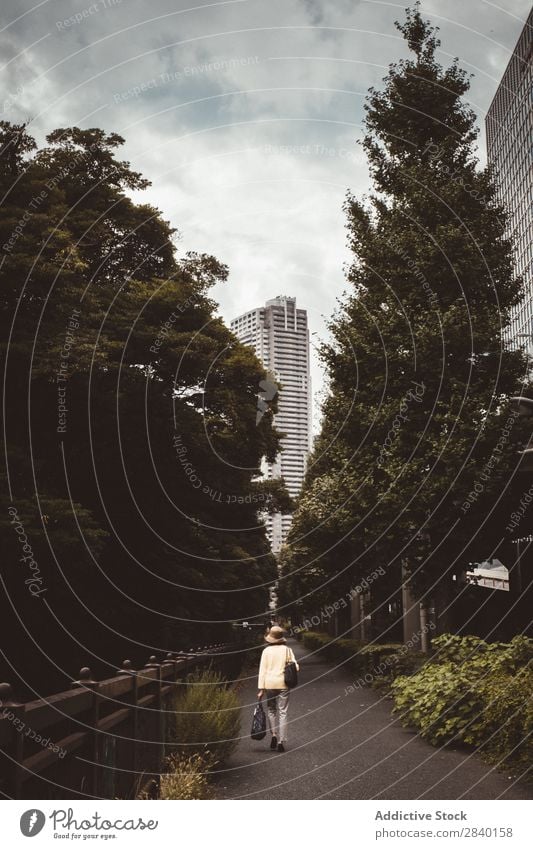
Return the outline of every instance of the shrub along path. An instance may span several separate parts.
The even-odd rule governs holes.
[[[289,715],[289,744],[285,753],[270,752],[269,735],[261,742],[252,741],[248,735],[257,692],[257,677],[250,678],[240,692],[242,707],[242,737],[237,750],[217,777],[214,796],[220,799],[248,798],[255,799],[498,799],[530,799],[532,795],[530,787],[491,767],[474,754],[450,749],[435,749],[390,716],[392,703],[378,691],[362,687],[346,694],[346,690],[353,682],[349,674],[312,655],[297,642],[290,641],[301,666],[299,687],[291,693]]]

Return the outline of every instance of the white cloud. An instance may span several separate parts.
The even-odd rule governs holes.
[[[368,186],[367,171],[354,140],[360,138],[364,96],[370,84],[379,85],[389,63],[405,54],[404,44],[394,26],[394,18],[402,18],[404,3],[338,0],[246,0],[219,4],[169,0],[95,0],[57,0],[32,9],[30,0],[4,2],[2,39],[9,64],[2,72],[4,103],[8,97],[9,112],[2,117],[17,120],[33,117],[34,132],[40,141],[55,126],[102,126],[126,136],[125,156],[154,183],[145,194],[183,234],[181,248],[211,251],[231,267],[230,281],[216,292],[226,319],[278,293],[293,294],[309,312],[312,329],[324,333],[324,316],[330,316],[344,287],[343,264],[347,259],[342,204],[347,188],[362,193]],[[529,0],[508,0],[505,10],[483,0],[425,0],[421,8],[441,27],[442,61],[458,56],[462,65],[476,74],[469,97],[482,121],[530,6]],[[80,22],[65,26],[61,22],[80,14]],[[315,365],[315,387],[321,381]]]

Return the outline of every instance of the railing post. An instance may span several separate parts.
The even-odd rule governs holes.
[[[170,696],[163,701],[161,707],[162,725],[161,732],[163,744],[163,749],[162,754],[164,759],[166,752],[166,745],[168,737],[168,713],[173,704],[176,690],[174,685],[177,679],[177,671],[178,667],[176,654],[173,651],[166,654],[166,658],[162,665],[161,675],[163,687],[167,682],[172,685],[170,689]],[[163,674],[163,667],[171,667],[171,674],[170,678],[166,678]]]
[[[172,664],[173,670],[173,679],[176,680],[177,670],[177,658],[176,653],[172,652],[168,652],[166,656],[165,664]]]
[[[157,754],[158,769],[161,768],[164,758],[165,747],[164,732],[162,696],[162,689],[161,666],[157,661],[156,656],[151,656],[148,663],[145,668],[148,669],[152,668],[157,671],[155,699],[155,708],[157,712],[155,730],[156,739],[158,743],[156,750]]]
[[[25,723],[23,719],[25,712],[25,705],[12,700],[12,686],[8,683],[2,683],[0,686],[0,706],[2,713],[12,724],[13,736],[12,734],[13,746],[12,750],[13,760],[11,764],[11,779],[9,783],[9,790],[12,794],[12,799],[20,799],[22,793],[23,773],[24,745],[24,733]]]
[[[80,679],[72,682],[72,688],[82,687],[93,692],[93,696],[91,714],[89,723],[92,729],[91,738],[91,749],[90,794],[98,798],[100,796],[99,791],[99,768],[100,764],[99,749],[99,733],[98,726],[100,710],[100,696],[98,692],[99,683],[92,678],[92,674],[89,667],[83,667],[79,673]]]
[[[131,691],[130,695],[131,717],[131,721],[130,725],[131,731],[131,753],[132,791],[135,792],[138,761],[138,684],[137,673],[130,660],[124,660],[121,669],[117,670],[117,675],[131,675]]]
[[[177,681],[178,673],[179,654],[174,652],[167,653],[165,664],[167,665],[172,664],[172,684],[175,685]],[[175,692],[175,687],[171,687],[171,697],[169,701],[172,703],[174,696]],[[166,714],[167,708],[165,705],[165,736],[166,734]]]

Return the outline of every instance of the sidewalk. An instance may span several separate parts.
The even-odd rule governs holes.
[[[498,772],[475,755],[467,752],[435,749],[391,718],[391,701],[375,690],[359,689],[345,696],[345,689],[351,682],[349,674],[311,655],[297,641],[289,641],[300,663],[300,685],[291,693],[289,715],[289,741],[286,753],[270,752],[269,735],[261,742],[251,741],[249,732],[257,691],[257,677],[247,680],[241,690],[243,737],[236,752],[219,774],[215,786],[215,796],[219,799],[376,799],[531,799],[532,790],[503,772]]]

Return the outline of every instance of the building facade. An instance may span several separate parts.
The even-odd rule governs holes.
[[[299,494],[303,481],[312,438],[311,421],[312,402],[310,368],[309,333],[306,309],[297,309],[295,298],[280,296],[267,301],[265,305],[250,311],[232,320],[230,324],[231,329],[244,344],[251,346],[271,377],[257,390],[260,397],[258,409],[258,421],[262,414],[261,407],[261,396],[266,402],[271,401],[276,391],[275,381],[282,385],[277,399],[278,411],[275,417],[275,427],[284,434],[281,443],[281,450],[274,464],[264,464],[263,473],[269,479],[282,477],[291,496],[295,498]],[[290,515],[274,514],[266,517],[267,533],[273,551],[277,554],[286,540],[292,519]]]
[[[510,212],[509,234],[514,236],[516,249],[515,262],[516,272],[523,277],[525,285],[525,298],[514,310],[509,337],[515,344],[531,344],[533,331],[533,12],[532,8],[488,111],[486,118],[487,152],[488,160],[495,168],[500,199]]]

